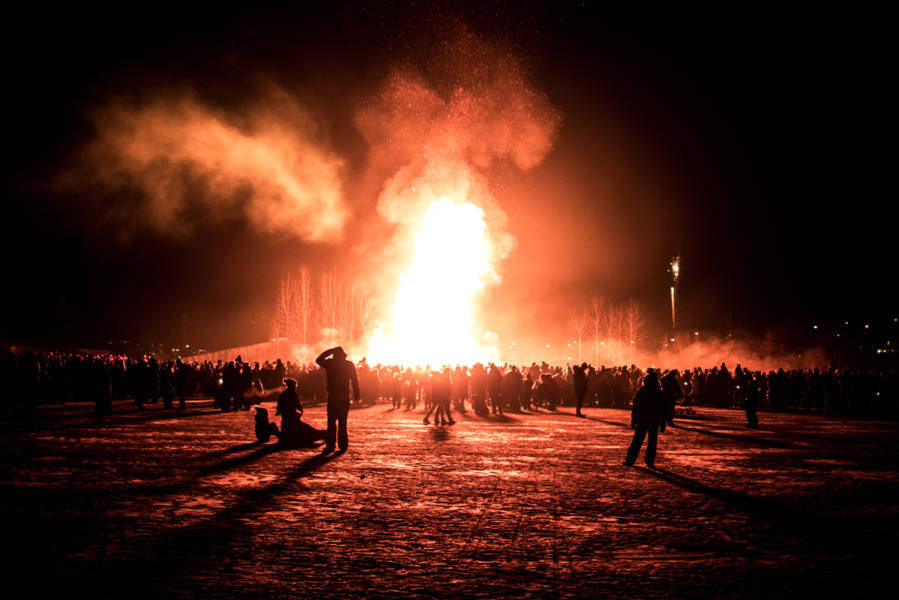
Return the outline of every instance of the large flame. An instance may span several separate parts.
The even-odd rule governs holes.
[[[483,209],[467,201],[455,201],[442,197],[430,203],[424,213],[419,231],[415,237],[412,264],[400,276],[391,322],[381,324],[369,340],[369,359],[373,362],[411,366],[432,366],[467,364],[495,359],[493,350],[480,342],[475,332],[474,312],[476,296],[492,273],[490,240]]]

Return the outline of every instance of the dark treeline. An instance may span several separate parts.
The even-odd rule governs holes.
[[[18,411],[26,414],[38,404],[89,402],[96,404],[98,420],[109,411],[113,400],[133,399],[139,411],[146,404],[162,402],[165,407],[184,406],[187,396],[213,397],[221,410],[247,409],[281,386],[285,376],[298,380],[297,393],[304,404],[323,402],[326,396],[325,372],[313,363],[303,364],[280,360],[252,363],[241,360],[194,362],[118,356],[5,351],[0,356],[0,406],[6,415]],[[634,365],[612,367],[584,365],[580,383],[576,384],[579,368],[552,366],[544,362],[523,366],[489,364],[431,370],[367,364],[365,358],[357,364],[361,393],[355,404],[391,403],[394,408],[432,407],[434,390],[448,394],[456,411],[471,409],[478,413],[546,409],[576,405],[576,386],[583,386],[583,406],[627,409],[646,372]],[[749,404],[764,409],[894,418],[899,417],[899,384],[895,370],[834,369],[751,371],[738,365],[732,371],[724,364],[717,368],[673,370],[683,392],[682,405],[740,409]]]

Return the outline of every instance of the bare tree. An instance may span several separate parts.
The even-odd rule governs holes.
[[[605,303],[604,299],[596,295],[594,295],[591,300],[591,313],[594,331],[594,366],[598,366],[600,363],[599,357],[600,337],[600,327],[604,309],[605,309]]]
[[[311,282],[309,271],[305,266],[301,266],[300,271],[299,288],[297,296],[298,304],[298,308],[300,312],[300,340],[304,348],[312,341],[310,338],[310,330],[314,321]]]
[[[621,306],[616,304],[608,306],[605,312],[604,325],[606,341],[610,361],[614,363],[619,363],[622,359],[621,345],[622,329],[622,325]]]
[[[645,323],[645,318],[639,305],[636,301],[632,300],[625,306],[623,315],[624,331],[627,336],[630,347],[630,362],[633,363],[636,349],[642,340],[643,336],[643,330]]]
[[[320,309],[319,309],[321,333],[325,336],[328,343],[333,342],[336,337],[336,332],[338,317],[338,306],[336,274],[333,270],[322,274],[320,292]]]
[[[271,318],[270,334],[272,338],[286,338],[299,342],[305,347],[314,344],[352,343],[360,340],[370,326],[372,318],[372,306],[367,295],[356,285],[348,285],[339,279],[336,271],[331,270],[322,274],[319,287],[315,287],[308,269],[303,265],[299,270],[299,277],[288,273],[282,276]]]
[[[289,274],[281,278],[274,311],[272,317],[270,331],[270,338],[275,339],[284,337],[288,337],[291,318],[292,306],[292,292]]]
[[[588,320],[588,314],[586,308],[583,308],[577,311],[573,311],[569,313],[568,323],[571,329],[576,333],[578,349],[578,363],[582,363],[582,342],[583,332],[586,327]]]

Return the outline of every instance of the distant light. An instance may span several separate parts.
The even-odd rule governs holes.
[[[869,329],[869,324],[865,324],[864,327],[865,329]]]
[[[694,336],[698,336],[699,334],[699,332],[698,331],[694,331]]]
[[[844,325],[847,326],[849,325],[849,322],[848,321],[844,321]]]
[[[675,343],[675,338],[670,338],[669,341],[673,343],[674,341]]]
[[[635,342],[634,340],[630,340],[630,344],[634,344]]]
[[[603,341],[601,341],[600,344],[603,345],[606,343]]]
[[[550,344],[546,344],[546,348],[550,348]]]
[[[813,329],[817,330],[818,329],[818,325],[813,325]]]

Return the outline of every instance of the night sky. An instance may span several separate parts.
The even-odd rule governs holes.
[[[6,17],[5,160],[2,248],[6,268],[0,339],[91,346],[122,338],[179,343],[185,314],[188,341],[214,347],[262,340],[280,275],[300,264],[337,265],[348,256],[346,245],[310,244],[282,234],[258,233],[237,214],[204,219],[186,236],[142,232],[120,235],[108,217],[109,206],[128,207],[128,196],[110,199],[104,190],[64,188],[56,184],[95,134],[89,114],[116,98],[138,103],[166,90],[189,91],[206,104],[227,111],[249,102],[271,81],[300,99],[346,164],[346,193],[353,212],[346,237],[375,217],[376,192],[358,184],[366,161],[366,144],[352,122],[354,111],[396,65],[411,65],[427,75],[431,46],[461,30],[498,42],[523,59],[533,82],[563,117],[555,149],[531,172],[497,168],[490,181],[519,245],[503,266],[503,284],[489,293],[486,302],[519,307],[515,327],[552,327],[564,318],[566,308],[597,293],[613,299],[637,298],[658,330],[667,319],[667,263],[674,254],[682,256],[681,319],[691,329],[805,330],[812,322],[888,318],[894,310],[895,203],[885,176],[890,146],[888,39],[883,16],[774,10],[718,12],[643,9],[629,14],[609,13],[596,2],[480,2],[478,11],[450,1],[438,9],[413,3],[334,2],[292,11],[239,13],[147,5],[141,10],[66,9],[13,12]]]

